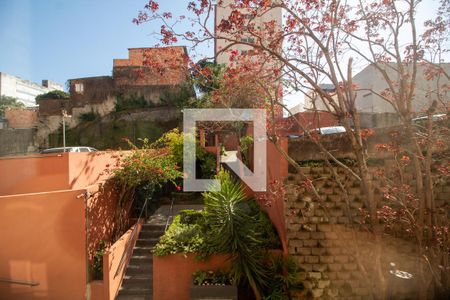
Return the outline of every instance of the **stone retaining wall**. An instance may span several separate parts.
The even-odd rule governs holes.
[[[362,193],[358,181],[345,174],[343,170],[337,170],[347,191],[349,202],[347,206],[344,194],[331,177],[329,169],[321,167],[314,168],[303,168],[304,173],[310,177],[324,200],[319,202],[301,185],[301,175],[290,173],[286,182],[285,215],[289,253],[303,270],[301,277],[306,290],[294,296],[295,299],[315,298],[328,299],[370,299],[371,287],[375,270],[371,269],[374,264],[376,246],[373,242],[373,236],[363,230],[364,226],[360,223],[363,219],[360,209],[364,206]],[[417,275],[415,262],[414,245],[402,239],[397,239],[385,236],[381,242],[381,265],[388,281],[388,290],[395,295],[395,299],[406,299],[412,293],[417,293],[416,289],[419,283],[415,281],[415,277],[410,280],[399,280],[389,275],[390,269],[405,271]],[[450,199],[450,185],[446,182],[435,187],[436,203],[444,203]],[[375,196],[381,203],[382,197],[381,190],[375,188]],[[366,268],[366,273],[362,272],[362,267]],[[375,185],[379,184],[375,177]]]

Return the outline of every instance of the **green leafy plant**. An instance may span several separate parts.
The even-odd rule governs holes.
[[[107,247],[107,246],[106,242],[102,240],[103,241],[100,241],[94,254],[92,263],[90,267],[92,276],[94,280],[102,280],[103,278],[103,256]]]
[[[179,212],[180,220],[181,223],[190,225],[197,224],[201,226],[205,226],[206,222],[206,215],[205,211],[193,210],[183,210]]]
[[[253,137],[251,136],[243,136],[245,137],[241,137],[239,141],[241,154],[242,154],[243,161],[248,167],[250,164],[250,154],[249,152],[250,148],[253,144]]]
[[[303,289],[303,285],[299,281],[300,274],[300,270],[293,259],[289,256],[286,257],[281,255],[270,255],[268,259],[268,269],[270,279],[271,277],[270,284],[264,289],[264,300],[283,300],[289,298],[289,291],[293,289],[299,290]]]
[[[263,294],[272,293],[271,282],[271,276],[275,273],[268,268],[267,249],[276,249],[280,247],[280,242],[273,225],[267,215],[260,208],[256,201],[247,198],[241,184],[234,180],[228,172],[222,170],[217,177],[221,182],[221,191],[204,192],[205,211],[195,211],[189,210],[181,211],[154,249],[155,255],[165,255],[179,253],[196,253],[198,259],[203,259],[214,253],[224,253],[230,256],[232,263],[230,275],[234,282],[238,283],[249,284],[258,299],[262,299]]]
[[[16,101],[19,99],[13,97],[0,95],[0,114],[1,114],[8,108],[25,108],[25,105],[21,102]]]
[[[196,87],[203,93],[210,93],[218,89],[225,70],[225,65],[221,64],[217,64],[213,62],[203,59],[198,62],[197,65],[192,74],[193,80]]]
[[[163,147],[167,147],[169,151],[173,156],[175,161],[180,168],[183,164],[183,158],[184,136],[177,128],[172,130],[165,133],[162,137],[152,144],[152,147],[156,148]],[[212,178],[216,173],[216,158],[213,153],[208,152],[203,148],[196,141],[196,160],[200,167],[201,173],[199,177],[202,178]]]
[[[111,166],[107,165],[107,171],[113,174],[116,181],[124,186],[133,188],[145,183],[152,183],[156,185],[160,185],[169,181],[173,182],[183,174],[180,172],[173,155],[166,148],[156,149],[151,148],[150,140],[142,139],[143,144],[140,149],[128,140],[127,141],[132,149],[133,149],[131,155],[126,156],[118,160],[114,168],[110,168]]]
[[[233,279],[228,272],[223,271],[219,270],[214,271],[210,270],[210,271],[197,270],[197,271],[193,273],[193,284],[196,285],[232,285],[233,283]]]
[[[117,112],[129,110],[139,108],[143,108],[152,107],[153,105],[148,102],[143,96],[135,95],[126,97],[120,94],[116,96],[115,112],[116,111]]]
[[[231,274],[236,282],[240,282],[245,279],[251,287],[255,295],[256,299],[262,299],[261,291],[264,286],[267,286],[269,278],[266,273],[266,269],[263,262],[263,239],[258,226],[258,216],[253,214],[243,188],[241,184],[236,182],[228,172],[222,170],[217,176],[221,183],[221,191],[210,191],[204,193],[205,205],[205,209],[209,215],[208,220],[212,230],[215,234],[210,241],[220,252],[231,254],[232,263]]]
[[[79,116],[79,120],[81,121],[85,121],[85,122],[89,121],[93,121],[99,117],[100,116],[96,113],[92,111],[91,112],[81,113]]]
[[[176,216],[166,232],[160,239],[160,240],[153,250],[153,253],[158,256],[162,256],[171,254],[182,253],[186,254],[198,252],[204,246],[205,234],[202,230],[201,226],[197,224],[186,224],[181,221],[181,215]]]
[[[191,84],[186,84],[177,89],[167,91],[161,95],[160,100],[163,104],[170,106],[174,106],[180,108],[185,108],[190,107],[195,108],[197,100],[194,96],[195,94]]]
[[[36,100],[53,99],[69,99],[71,95],[63,91],[58,90],[54,90],[37,96],[36,99]]]

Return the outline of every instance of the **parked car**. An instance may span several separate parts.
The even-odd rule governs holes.
[[[51,154],[55,153],[72,152],[94,152],[98,151],[97,149],[90,147],[59,147],[57,148],[51,148],[41,151],[41,154]]]
[[[345,133],[346,131],[345,127],[341,126],[334,126],[330,127],[324,127],[313,130],[315,131],[322,135],[336,134],[341,133]]]
[[[309,130],[309,133],[314,136],[315,135],[327,135],[334,134],[345,133],[346,132],[345,127],[341,126],[333,126],[329,127],[323,127]],[[305,137],[306,135],[304,132],[303,134],[297,135],[288,135],[288,138],[298,138]]]
[[[434,114],[436,115],[432,115],[432,121],[441,121],[446,119],[447,115],[445,114]],[[424,116],[420,117],[414,118],[412,120],[413,123],[419,123],[426,122],[428,120],[428,116]]]

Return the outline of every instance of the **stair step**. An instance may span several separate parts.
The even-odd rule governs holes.
[[[132,278],[128,279],[124,279],[122,283],[122,287],[123,289],[136,288],[151,288],[153,284],[153,279],[151,278]]]
[[[152,263],[150,264],[145,264],[141,265],[129,264],[126,270],[126,275],[132,276],[133,275],[139,274],[140,275],[147,275],[152,274],[153,269],[153,265]]]
[[[147,255],[134,255],[134,252],[130,259],[129,264],[132,265],[151,265],[153,262],[153,256]]]
[[[119,294],[138,294],[136,295],[148,294],[152,293],[152,288],[151,286],[147,286],[143,287],[141,286],[137,287],[121,287],[119,290]]]
[[[139,238],[157,238],[161,237],[164,233],[164,231],[141,231],[139,235]]]
[[[151,294],[142,295],[124,294],[119,294],[117,298],[115,299],[120,300],[151,300],[153,299]]]
[[[148,272],[150,273],[136,274],[132,274],[124,275],[123,279],[135,279],[142,280],[146,279],[148,280],[152,280],[153,276],[152,277],[152,273]]]
[[[145,230],[164,231],[165,227],[165,224],[154,224],[144,223],[146,224],[142,224],[142,227],[141,232]]]
[[[158,242],[160,237],[164,234],[166,222],[166,216],[159,214],[155,214],[144,224],[142,224],[141,230],[136,240],[136,243],[124,275],[120,289],[117,298],[119,300],[152,300],[153,273],[153,256],[152,249]]]
[[[127,288],[121,287],[119,290],[119,295],[118,299],[122,299],[119,297],[126,295],[146,296],[152,296],[152,289],[149,285],[148,287],[135,287]]]
[[[159,240],[159,238],[142,238],[138,237],[138,239],[136,241],[136,246],[140,247],[147,246],[153,246],[157,244]]]
[[[149,246],[147,247],[135,247],[133,250],[132,256],[133,255],[142,256],[146,255],[151,256],[153,255],[152,251],[153,249],[154,248]]]

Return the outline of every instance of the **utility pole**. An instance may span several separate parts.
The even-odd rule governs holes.
[[[65,153],[66,147],[66,143],[65,126],[65,118],[71,118],[72,116],[67,114],[67,112],[64,108],[62,111],[62,115],[63,131],[63,152]]]

